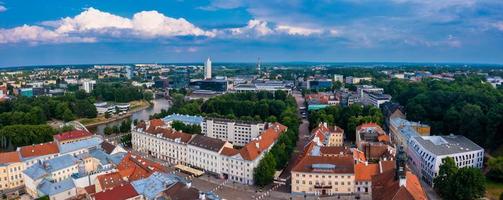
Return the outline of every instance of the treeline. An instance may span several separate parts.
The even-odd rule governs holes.
[[[393,100],[398,102],[405,107],[408,119],[415,121],[420,121],[431,126],[431,133],[437,135],[455,134],[464,135],[478,144],[486,148],[494,149],[503,143],[503,91],[493,88],[491,85],[484,83],[482,78],[475,76],[468,77],[456,77],[454,81],[447,81],[428,79],[418,82],[409,82],[401,80],[393,80],[389,82],[379,82],[380,86],[384,88],[385,92],[392,95]]]
[[[98,83],[92,92],[93,96],[98,100],[102,101],[125,102],[129,102],[131,101],[144,99],[148,100],[152,100],[152,92],[146,92],[143,88],[139,87],[132,86],[127,84],[120,83]]]
[[[176,130],[181,131],[185,133],[194,134],[201,134],[201,126],[196,124],[188,125],[187,125],[180,121],[174,121],[170,126]]]
[[[33,125],[46,123],[45,122],[50,119],[57,119],[65,121],[71,121],[78,117],[84,117],[91,118],[96,117],[97,113],[96,109],[94,106],[91,98],[78,99],[74,93],[69,93],[63,96],[57,97],[40,96],[36,97],[19,97],[9,101],[0,102],[0,127],[9,125],[22,124],[33,124]]]
[[[6,150],[13,150],[17,148],[17,147],[35,144],[47,142],[53,140],[53,136],[57,131],[47,125],[11,125],[0,128],[0,148]]]
[[[318,124],[322,122],[327,122],[330,126],[336,125],[344,129],[348,140],[355,141],[355,135],[356,127],[363,123],[374,122],[382,125],[384,117],[380,109],[376,107],[372,106],[364,106],[360,104],[353,104],[348,107],[334,106],[330,106],[320,110],[310,111],[309,115],[310,129],[311,130],[318,126]]]
[[[104,134],[107,135],[123,133],[127,133],[130,132],[132,123],[133,123],[131,119],[125,119],[127,120],[123,120],[120,125],[106,126],[104,129]]]

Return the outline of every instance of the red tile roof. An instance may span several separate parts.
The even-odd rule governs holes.
[[[95,185],[92,185],[88,186],[84,188],[87,194],[91,195],[96,193],[96,187]]]
[[[181,131],[176,131],[175,129],[167,128],[162,128],[158,127],[154,129],[149,128],[149,129],[145,131],[152,134],[162,134],[163,137],[171,139],[171,140],[180,139],[180,141],[184,143],[188,143],[191,140],[192,136],[191,134],[185,133]]]
[[[117,167],[121,176],[129,181],[132,181],[140,179],[149,177],[153,173],[157,171],[162,172],[166,171],[164,167],[160,164],[143,158],[139,156],[128,153],[120,163]]]
[[[82,130],[73,130],[71,131],[70,131],[58,134],[53,136],[54,140],[61,141],[59,142],[64,141],[76,139],[88,137],[92,136],[93,134],[89,132]]]
[[[359,163],[355,165],[355,180],[358,181],[371,181],[372,177],[373,176],[379,174],[379,164],[369,164]]]
[[[352,156],[305,156],[296,164],[292,170],[292,172],[299,172],[320,173],[354,173],[354,162]],[[331,164],[336,166],[332,169],[319,169],[313,168],[313,164]]]
[[[39,144],[26,146],[20,147],[20,153],[23,158],[25,158],[37,156],[41,156],[59,153],[59,149],[58,145],[54,142],[46,142],[48,143],[43,143]]]
[[[20,152],[14,151],[12,152],[8,152],[0,153],[0,164],[4,164],[11,163],[20,162],[21,160],[19,153]]]
[[[287,127],[283,125],[278,123],[274,123],[274,124],[264,131],[257,140],[253,140],[251,141],[242,148],[239,152],[243,159],[248,160],[255,160],[260,154],[262,152],[267,149],[279,138],[280,134],[286,131]]]
[[[99,183],[102,190],[112,188],[118,185],[120,185],[125,183],[127,182],[123,180],[121,174],[118,172],[114,172],[112,173],[100,175],[97,178]]]
[[[149,124],[147,128],[147,132],[155,130],[157,127],[164,126],[165,124],[163,120],[161,119],[153,119],[149,121]]]
[[[111,189],[109,189],[99,192],[94,195],[95,199],[96,200],[122,200],[135,197],[139,195],[134,188],[130,183],[126,183],[128,184],[120,185]]]
[[[417,176],[408,171],[406,173],[406,179],[405,186],[400,186],[399,181],[395,179],[395,170],[389,170],[387,171],[372,177],[372,199],[377,200],[400,200],[404,199],[423,200],[427,200],[426,194],[423,189],[418,180]]]

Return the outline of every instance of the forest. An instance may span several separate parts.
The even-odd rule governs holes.
[[[461,77],[456,77],[454,81],[447,81],[430,79],[426,79],[420,82],[411,82],[394,79],[390,81],[379,81],[375,84],[385,89],[385,93],[392,95],[393,100],[405,107],[407,118],[414,121],[419,121],[430,125],[432,129],[431,133],[437,135],[457,134],[465,136],[487,149],[497,149],[503,142],[503,91],[494,88],[490,85],[484,83],[482,78],[477,76]]]

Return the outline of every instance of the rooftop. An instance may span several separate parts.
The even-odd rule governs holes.
[[[68,178],[61,181],[56,182],[52,182],[46,179],[43,180],[38,186],[38,190],[45,195],[52,196],[75,188],[75,184],[71,178]]]
[[[94,196],[95,200],[118,200],[127,199],[135,197],[139,195],[136,191],[135,188],[129,183],[125,183],[127,184],[120,185],[110,189],[104,190],[95,194]]]
[[[56,142],[48,142],[46,143],[36,144],[32,145],[24,146],[19,149],[21,155],[24,159],[32,157],[48,155],[53,154],[58,154],[60,151]]]
[[[319,173],[354,173],[354,162],[352,156],[305,156],[296,164],[292,170],[292,172],[298,172]]]
[[[199,116],[186,115],[176,114],[172,114],[163,118],[164,123],[165,122],[176,121],[180,121],[184,123],[193,124],[197,124],[197,125],[201,124],[204,119],[203,117]]]
[[[219,152],[223,147],[226,143],[226,142],[222,140],[209,137],[201,135],[195,135],[192,140],[190,140],[189,144],[197,147],[209,150],[216,152]]]
[[[183,183],[179,182],[173,184],[166,189],[163,193],[163,194],[171,200],[180,200],[195,199],[199,199],[199,190],[195,188],[189,186]]]
[[[62,154],[72,152],[81,149],[96,147],[100,146],[103,141],[103,139],[99,137],[92,137],[87,139],[75,142],[69,143],[61,144],[59,148]]]
[[[431,136],[413,137],[419,144],[432,153],[438,156],[454,154],[467,152],[474,151],[483,150],[482,148],[467,138],[463,136],[459,135],[451,135],[447,136]]]
[[[76,139],[88,137],[92,136],[93,134],[89,132],[82,130],[73,130],[71,131],[70,131],[58,134],[53,136],[54,139],[58,141],[64,141]]]
[[[133,186],[138,193],[143,195],[148,199],[153,199],[159,194],[165,190],[169,186],[178,182],[182,182],[185,180],[184,179],[173,174],[170,174],[155,172],[147,178],[142,179],[131,182]]]
[[[97,179],[100,184],[101,189],[109,189],[126,183],[127,182],[123,180],[119,172],[112,172],[114,173],[105,174],[97,176]]]
[[[69,167],[78,163],[79,160],[73,156],[66,154],[68,155],[59,156],[49,160],[45,161],[44,162],[43,166],[45,170],[50,173],[53,172]]]
[[[15,151],[11,152],[8,152],[0,153],[0,165],[5,164],[13,163],[18,162],[22,161],[21,160],[19,152]]]

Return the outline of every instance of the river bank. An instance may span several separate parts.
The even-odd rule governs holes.
[[[141,103],[137,103],[137,105],[132,105],[136,102],[131,102],[132,108],[128,113],[121,115],[115,115],[109,118],[105,118],[103,114],[97,117],[92,119],[87,119],[87,118],[76,120],[78,121],[88,128],[93,128],[103,124],[106,124],[120,120],[131,117],[134,113],[153,107],[153,104],[143,100],[139,102]]]
[[[120,125],[122,121],[129,119],[132,120],[148,120],[151,115],[158,113],[163,109],[167,110],[170,106],[170,102],[166,99],[162,98],[151,100],[151,104],[146,108],[142,106],[141,107],[133,108],[135,110],[132,112],[128,112],[128,114],[122,116],[118,116],[112,120],[108,120],[105,122],[99,123],[93,122],[93,124],[88,123],[86,126],[90,131],[99,134],[103,134],[105,128],[108,126]]]

